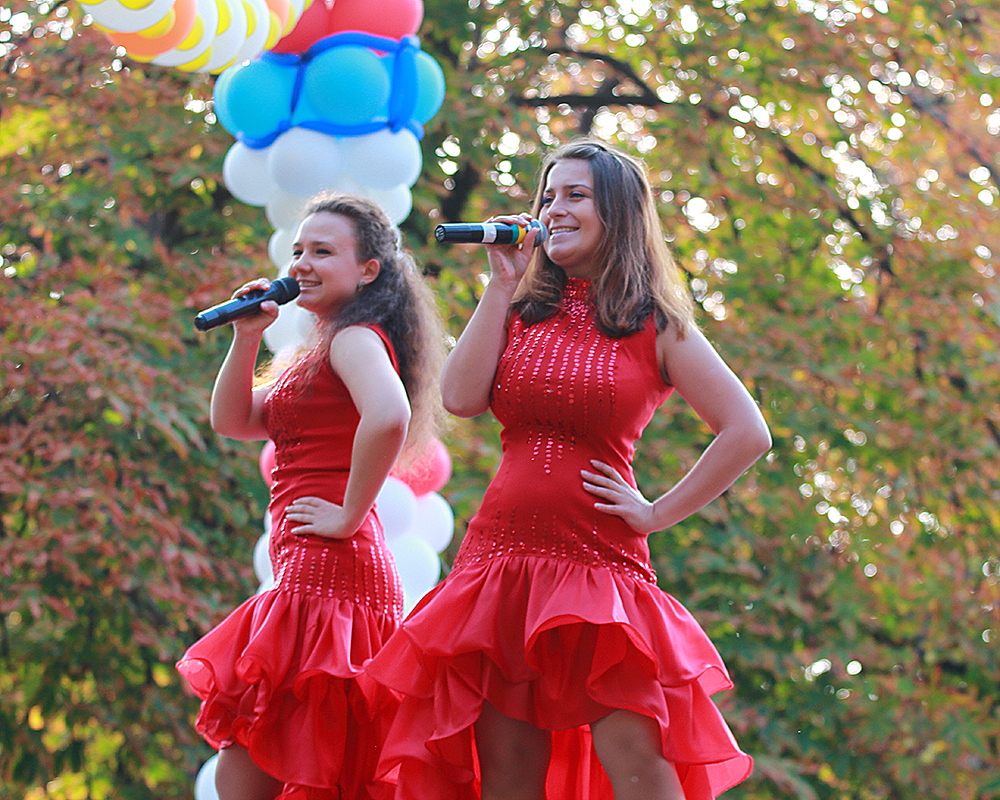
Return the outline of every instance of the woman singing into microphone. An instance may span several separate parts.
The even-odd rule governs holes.
[[[274,301],[262,303],[260,312],[234,320],[235,336],[211,394],[212,429],[234,439],[272,439],[276,449],[270,505],[271,520],[270,554],[275,576],[275,587],[248,600],[188,650],[177,666],[202,701],[196,729],[220,752],[215,779],[220,800],[330,800],[366,798],[393,702],[363,674],[363,667],[400,623],[403,590],[372,504],[405,443],[411,451],[428,439],[435,417],[435,381],[443,342],[435,302],[408,255],[398,249],[398,232],[377,206],[350,196],[332,196],[314,202],[297,232],[289,273],[301,287],[298,303],[318,317],[312,342],[283,370],[255,386],[254,370],[263,331],[278,316]],[[236,296],[268,287],[263,278],[244,285]]]
[[[732,685],[718,652],[690,612],[657,586],[646,538],[690,516],[721,494],[771,445],[767,426],[753,399],[695,324],[691,299],[666,247],[648,181],[639,162],[598,141],[580,141],[556,150],[545,163],[533,213],[547,228],[549,238],[536,251],[534,230],[521,243],[487,245],[491,279],[442,372],[442,395],[446,409],[465,418],[492,410],[502,425],[503,461],[465,535],[450,575],[422,600],[369,666],[369,675],[403,696],[377,771],[396,780],[395,800],[709,800],[749,775],[751,759],[740,750],[710,695]],[[660,405],[676,390],[716,435],[696,464],[651,502],[639,493],[631,467],[635,442]],[[525,214],[495,220],[526,225],[531,218]]]

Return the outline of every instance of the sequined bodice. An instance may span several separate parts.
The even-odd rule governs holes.
[[[591,458],[610,464],[634,485],[631,464],[635,443],[655,411],[672,390],[662,382],[656,358],[656,331],[651,319],[639,333],[617,339],[606,336],[595,326],[587,281],[569,279],[559,312],[546,320],[527,327],[515,314],[510,326],[507,346],[500,360],[493,385],[491,408],[502,425],[503,460],[469,528],[455,563],[455,569],[502,554],[528,554],[570,559],[579,563],[609,566],[654,582],[646,538],[632,531],[621,519],[593,509],[595,498],[583,489],[580,470],[592,470]]]
[[[311,495],[340,505],[343,501],[350,469],[352,445],[361,418],[345,384],[333,371],[325,357],[313,373],[294,365],[278,378],[264,400],[264,423],[275,446],[275,465],[273,469],[269,510],[271,517],[270,554],[277,587],[292,591],[364,602],[388,610],[402,611],[401,587],[376,514],[372,511],[356,534],[345,540],[293,535],[283,512],[292,500]],[[395,356],[383,333],[375,329],[385,342],[395,365]]]

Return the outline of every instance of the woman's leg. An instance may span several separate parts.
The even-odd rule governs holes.
[[[283,788],[284,784],[262,770],[252,760],[247,750],[239,745],[234,745],[220,751],[216,771],[216,787],[220,800],[274,800]]]
[[[591,725],[595,751],[611,782],[615,800],[684,800],[684,794],[675,767],[662,756],[658,726],[655,720],[631,711],[617,710]]]
[[[545,779],[551,753],[550,734],[522,721],[507,717],[485,701],[480,716],[474,727],[482,784],[481,800],[543,800]]]

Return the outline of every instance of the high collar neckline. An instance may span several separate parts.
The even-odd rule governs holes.
[[[567,277],[564,290],[564,296],[568,298],[581,299],[586,299],[592,283],[591,279],[572,277]]]

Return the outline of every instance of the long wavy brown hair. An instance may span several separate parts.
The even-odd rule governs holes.
[[[268,365],[260,377],[262,381],[273,380],[286,365],[297,361],[295,368],[314,373],[328,357],[330,343],[338,331],[353,325],[377,325],[385,332],[395,351],[402,381],[411,406],[411,420],[402,459],[404,463],[420,456],[444,418],[438,391],[438,379],[445,352],[443,325],[432,291],[417,269],[412,256],[401,248],[399,232],[377,205],[365,199],[349,195],[325,194],[314,198],[306,209],[305,217],[320,213],[339,215],[349,221],[353,228],[357,261],[378,260],[379,272],[375,279],[361,287],[353,299],[333,317],[319,320],[313,336],[292,354]]]
[[[536,218],[540,212],[547,179],[552,167],[560,161],[575,159],[588,162],[592,174],[596,212],[604,231],[597,253],[605,267],[591,285],[597,326],[607,335],[618,338],[634,333],[641,329],[650,315],[655,314],[657,331],[673,324],[680,339],[695,325],[693,302],[686,283],[668,248],[643,163],[618,149],[592,138],[583,138],[568,143],[551,152],[543,163],[532,213]],[[542,247],[538,247],[515,296],[513,306],[527,324],[532,324],[548,317],[558,309],[566,281],[565,272],[550,260]]]

